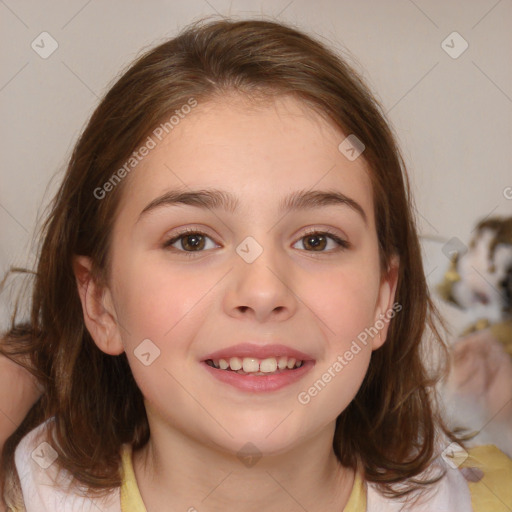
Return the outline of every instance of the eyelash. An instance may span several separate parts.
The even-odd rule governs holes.
[[[211,239],[207,234],[201,231],[189,228],[188,227],[163,243],[163,249],[170,249],[184,254],[188,257],[193,257],[198,253],[205,252],[204,250],[200,251],[189,251],[181,250],[171,247],[175,242],[188,235],[195,234],[201,235]],[[327,251],[320,251],[319,255],[323,254],[336,253],[350,248],[351,244],[347,241],[342,239],[328,230],[312,230],[304,234],[299,240],[314,235],[325,235],[339,245],[339,247],[333,250]],[[308,252],[315,253],[315,251],[305,251]]]

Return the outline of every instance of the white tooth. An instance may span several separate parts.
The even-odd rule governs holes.
[[[278,366],[281,371],[287,367],[287,363],[288,359],[286,356],[283,356],[279,358]]]
[[[297,368],[301,366],[302,362],[303,361],[298,360],[297,362],[296,360],[295,367]]]
[[[242,361],[240,358],[236,357],[232,357],[229,361],[229,365],[231,369],[232,370],[236,371],[242,369]]]
[[[259,371],[259,360],[254,358],[247,358],[247,357],[243,359],[243,370],[246,372],[255,372]]]
[[[260,366],[260,371],[263,372],[268,373],[276,371],[277,367],[277,362],[275,358],[269,358],[262,360]]]
[[[228,362],[226,360],[222,359],[219,360],[219,365],[220,369],[226,370],[229,366]]]
[[[294,358],[290,358],[288,359],[287,368],[289,369],[293,369],[295,365],[296,359]]]

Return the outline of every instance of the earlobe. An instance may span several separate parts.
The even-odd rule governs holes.
[[[372,346],[372,350],[378,349],[385,343],[391,319],[395,316],[398,310],[394,307],[394,301],[398,282],[399,264],[399,256],[393,256],[386,275],[382,279],[379,291],[379,296],[374,325],[378,329],[379,334],[373,338]]]
[[[114,307],[110,290],[96,281],[92,274],[92,263],[89,257],[83,256],[75,256],[73,260],[73,268],[82,305],[85,326],[99,349],[108,354],[113,355],[119,355],[124,351]]]

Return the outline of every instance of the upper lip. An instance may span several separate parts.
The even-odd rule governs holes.
[[[303,361],[314,360],[312,356],[300,351],[282,344],[261,345],[250,343],[242,343],[225,348],[214,352],[206,356],[203,360],[210,360],[229,359],[233,357],[237,357],[241,358],[248,357],[254,357],[260,359],[283,356]]]

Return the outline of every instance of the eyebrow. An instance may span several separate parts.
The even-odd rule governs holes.
[[[169,191],[151,201],[141,212],[137,222],[145,215],[154,210],[165,206],[188,205],[204,209],[222,209],[232,214],[236,214],[240,207],[240,201],[233,195],[226,191],[215,189],[202,189],[185,191],[173,190]],[[348,207],[359,214],[367,226],[367,217],[363,208],[353,199],[338,191],[332,190],[318,190],[308,191],[304,190],[292,193],[281,200],[278,207],[278,214],[305,209],[316,209],[335,205]]]

